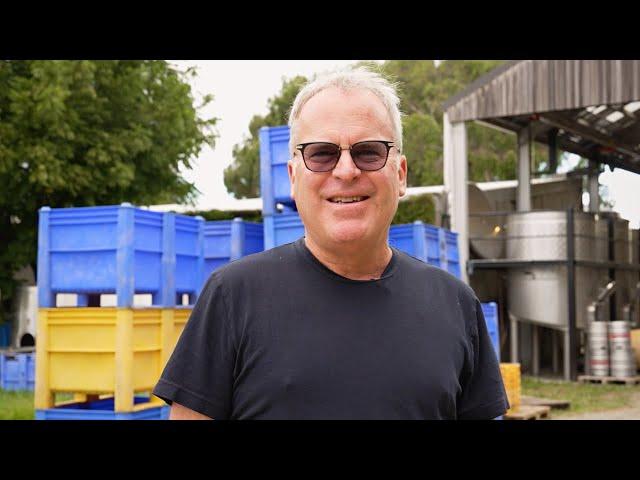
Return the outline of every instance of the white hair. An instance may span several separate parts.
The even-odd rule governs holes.
[[[293,153],[296,144],[294,140],[295,134],[294,129],[303,107],[313,96],[330,87],[336,87],[346,91],[358,89],[371,91],[382,101],[389,115],[392,125],[394,141],[399,151],[402,151],[402,128],[401,113],[399,108],[400,100],[397,93],[397,84],[392,83],[380,75],[360,66],[359,68],[351,68],[321,75],[309,82],[300,90],[293,103],[289,117],[290,137],[289,145],[290,153]]]

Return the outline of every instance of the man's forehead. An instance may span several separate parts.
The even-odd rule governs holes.
[[[303,130],[320,130],[336,128],[342,128],[343,126],[365,124],[371,127],[392,129],[391,119],[382,101],[371,91],[362,89],[352,90],[346,90],[334,88],[321,91],[309,100],[302,108],[297,122]]]
[[[368,114],[386,112],[386,109],[382,101],[376,94],[369,90],[360,88],[346,89],[335,87],[330,87],[319,92],[309,99],[302,108],[300,114],[300,118],[308,114],[324,110],[328,110],[333,112],[340,111],[351,110],[357,113]]]

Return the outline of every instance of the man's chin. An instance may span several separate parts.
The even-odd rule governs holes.
[[[368,237],[366,228],[355,226],[335,226],[327,233],[327,237],[331,242],[344,245],[362,242],[366,242]]]

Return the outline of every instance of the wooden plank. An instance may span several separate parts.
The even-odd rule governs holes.
[[[570,406],[570,402],[566,400],[549,399],[547,398],[529,396],[521,395],[521,404],[529,406],[548,406],[553,409],[568,409]]]
[[[463,91],[461,96],[456,96],[445,103],[445,109],[449,113],[451,122],[506,116],[513,116],[531,113],[584,108],[592,105],[624,103],[640,99],[640,60],[524,60],[505,65],[505,68],[496,69],[472,84],[475,88]]]
[[[640,383],[640,376],[625,377],[603,376],[583,375],[578,377],[578,381],[582,383],[590,383],[613,384],[617,384],[634,385]]]
[[[547,406],[539,406],[521,405],[516,408],[509,410],[503,417],[504,420],[536,420],[544,418],[548,418],[550,413],[551,407]]]

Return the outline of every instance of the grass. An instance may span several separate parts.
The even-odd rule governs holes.
[[[34,391],[7,391],[0,389],[0,420],[31,420],[35,419],[34,402]],[[74,399],[72,393],[55,393],[55,402],[57,403]],[[150,392],[143,392],[139,395],[149,395]]]
[[[640,386],[615,385],[607,384],[585,384],[572,382],[549,380],[544,380],[523,375],[521,382],[523,395],[570,401],[569,409],[553,409],[553,416],[561,416],[610,410],[621,408],[639,406],[634,403],[640,393]]]
[[[31,420],[35,419],[33,391],[8,391],[0,390],[0,420]]]

